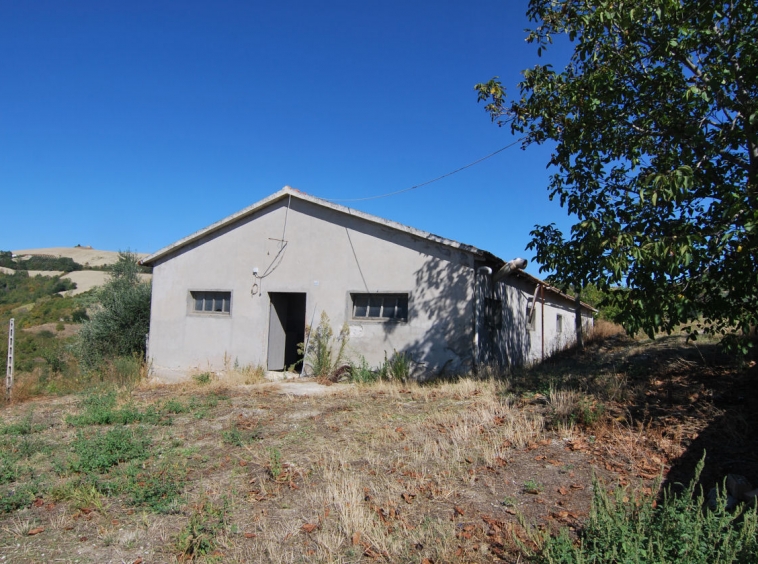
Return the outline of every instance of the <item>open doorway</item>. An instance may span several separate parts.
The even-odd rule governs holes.
[[[270,304],[267,369],[271,371],[282,371],[302,360],[303,356],[298,353],[298,344],[304,342],[305,336],[306,312],[306,293],[269,292]]]

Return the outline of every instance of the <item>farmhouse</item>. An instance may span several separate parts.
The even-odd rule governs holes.
[[[148,354],[154,375],[167,381],[185,377],[193,371],[222,370],[232,365],[262,365],[272,371],[284,370],[299,360],[298,344],[304,342],[307,325],[316,325],[324,311],[337,334],[345,322],[349,329],[348,355],[355,362],[364,357],[370,366],[377,366],[397,352],[410,357],[414,375],[421,378],[472,371],[490,365],[503,367],[533,363],[575,342],[575,300],[523,271],[523,259],[508,263],[486,251],[313,197],[288,186],[276,193],[145,258],[140,262],[153,267],[152,303]],[[585,330],[592,325],[592,308],[583,303],[578,307]]]

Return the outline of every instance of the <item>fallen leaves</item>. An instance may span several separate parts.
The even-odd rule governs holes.
[[[301,530],[306,533],[311,533],[316,529],[318,528],[318,524],[316,523],[306,523],[302,525]]]

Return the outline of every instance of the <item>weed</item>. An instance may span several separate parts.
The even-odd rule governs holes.
[[[20,484],[6,491],[0,490],[0,513],[7,513],[27,506],[33,502],[38,494],[42,493],[44,489],[38,481]]]
[[[151,405],[145,411],[141,411],[133,405],[127,405],[119,409],[116,408],[116,391],[92,394],[80,402],[84,412],[79,415],[68,415],[65,420],[70,425],[78,427],[93,425],[105,425],[118,424],[125,425],[133,423],[158,424],[170,424],[170,420],[162,418],[160,413]]]
[[[545,487],[540,483],[535,480],[531,479],[524,483],[524,487],[523,489],[525,493],[533,494],[535,495],[541,493]]]
[[[176,414],[180,414],[189,412],[189,406],[186,405],[177,400],[170,399],[165,402],[163,407],[163,411],[167,413]]]
[[[16,423],[3,426],[0,432],[0,434],[7,435],[28,435],[40,430],[42,429],[38,425],[37,427],[33,426],[33,411],[30,411],[23,419]]]
[[[250,430],[241,430],[236,426],[233,427],[222,432],[222,440],[227,444],[240,447],[250,443],[261,438],[259,429],[257,428]]]
[[[266,369],[261,365],[254,365],[240,366],[235,362],[235,367],[231,375],[231,378],[227,377],[233,381],[240,381],[246,385],[259,383],[265,381]]]
[[[181,554],[183,559],[189,559],[210,554],[214,551],[217,545],[216,537],[226,526],[227,501],[224,497],[221,507],[216,506],[208,501],[202,502],[191,516],[188,523],[178,535],[174,545]]]
[[[230,429],[226,430],[222,432],[222,438],[224,442],[233,446],[241,446],[244,444],[242,434],[235,426]]]
[[[196,383],[200,385],[204,385],[208,384],[212,381],[213,377],[212,372],[204,372],[192,376],[192,378]]]
[[[77,479],[66,483],[62,486],[52,489],[50,493],[53,500],[58,501],[70,501],[76,509],[92,508],[101,511],[103,507],[103,496],[100,490],[92,481]]]
[[[275,447],[271,447],[268,449],[269,457],[269,470],[270,474],[274,480],[277,480],[283,472],[283,468],[281,460],[281,453],[279,449]]]
[[[96,433],[87,437],[80,431],[72,444],[72,449],[77,456],[69,464],[71,471],[86,473],[96,471],[102,473],[118,463],[148,457],[147,449],[150,444],[150,440],[142,429],[136,430],[120,427],[109,430],[105,433]]]
[[[368,384],[374,382],[378,379],[379,374],[371,369],[365,357],[361,356],[359,363],[351,365],[351,369],[349,375],[352,382],[364,384]]]
[[[517,505],[517,500],[515,497],[506,495],[501,502],[501,506],[502,505],[506,507],[513,507]]]
[[[594,401],[586,397],[579,402],[577,419],[578,417],[578,422],[589,428],[594,427],[601,419],[605,411],[605,407],[604,404],[596,400]]]
[[[345,351],[349,336],[349,328],[345,322],[338,336],[334,337],[334,332],[330,325],[330,321],[326,312],[322,312],[318,327],[314,331],[306,327],[307,337],[307,351],[304,343],[298,346],[298,352],[304,356],[305,361],[310,365],[314,375],[318,378],[332,381],[340,372],[345,362]],[[338,345],[335,352],[334,345]]]
[[[173,513],[176,509],[176,502],[183,489],[186,478],[186,470],[174,456],[162,462],[158,469],[150,470],[143,468],[141,464],[133,462],[128,465],[125,471],[125,483],[122,487],[122,491],[129,496],[129,504],[136,506],[146,506],[156,513]]]
[[[17,480],[19,473],[19,469],[16,463],[17,459],[9,453],[4,451],[0,453],[0,484],[5,484],[14,482]]]
[[[635,494],[624,488],[618,488],[614,494],[609,494],[598,480],[594,480],[594,492],[589,520],[585,527],[578,545],[573,542],[564,528],[558,536],[546,538],[538,562],[561,564],[593,562],[634,562],[642,564],[685,562],[695,564],[721,562],[758,563],[758,515],[755,508],[749,509],[741,507],[731,513],[726,510],[726,494],[722,492],[716,511],[703,510],[704,498],[702,491],[695,496],[695,487],[704,464],[704,458],[697,466],[695,477],[682,495],[675,495],[668,489],[663,491],[662,501],[656,503],[656,487],[651,494]]]
[[[393,355],[388,359],[385,352],[385,360],[379,370],[379,378],[386,380],[395,380],[403,382],[407,380],[410,376],[411,368],[411,358],[405,353],[399,353],[393,350]]]
[[[552,387],[547,391],[548,402],[551,408],[554,424],[579,424],[591,429],[600,422],[605,412],[605,407],[603,403],[579,392],[571,390],[558,390]]]

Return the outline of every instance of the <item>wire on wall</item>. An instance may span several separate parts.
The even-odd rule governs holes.
[[[280,245],[278,251],[263,273],[259,275],[255,271],[253,272],[254,282],[251,288],[251,295],[262,295],[262,283],[263,279],[269,276],[278,268],[282,261],[289,241],[285,240],[288,216],[291,203],[291,195],[289,195],[285,215],[282,235],[282,239],[269,239],[272,240],[279,241]]]

